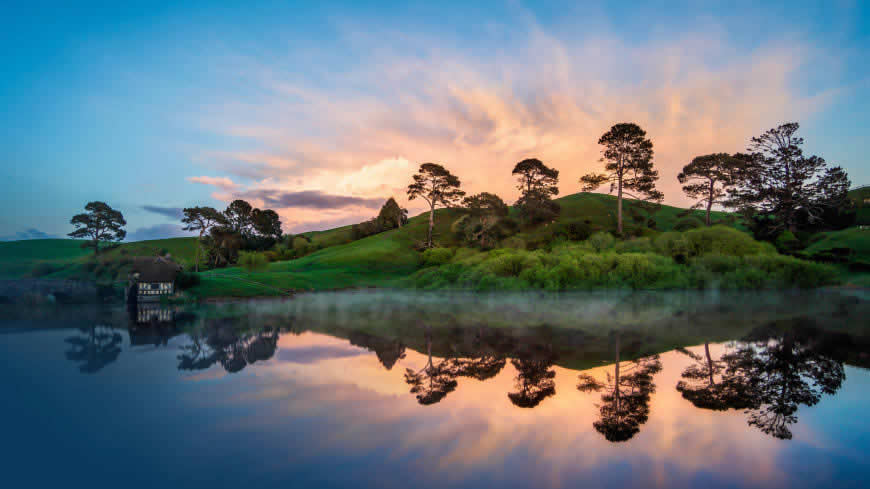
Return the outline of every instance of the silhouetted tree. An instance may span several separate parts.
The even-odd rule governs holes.
[[[280,218],[276,212],[270,209],[262,210],[256,208],[251,211],[252,228],[262,237],[279,241],[282,235],[282,230]]]
[[[521,196],[516,204],[525,220],[529,222],[545,222],[553,219],[559,214],[560,206],[551,199],[558,194],[558,182],[559,170],[548,167],[539,160],[534,158],[523,160],[517,163],[512,171],[512,175],[518,176],[518,188],[521,192]]]
[[[445,359],[435,363],[432,354],[432,339],[430,331],[426,331],[425,338],[427,349],[427,362],[423,368],[416,372],[412,369],[407,368],[404,377],[407,384],[411,387],[410,392],[416,395],[418,402],[423,405],[430,405],[439,402],[457,387],[456,374],[451,368],[451,363]]]
[[[219,225],[225,225],[226,221],[223,215],[218,211],[211,207],[193,207],[193,208],[184,208],[183,213],[182,223],[185,224],[183,230],[188,231],[198,231],[199,235],[195,259],[195,271],[198,271],[199,258],[200,250],[203,245],[203,236],[213,227]]]
[[[599,139],[598,144],[603,145],[601,162],[605,162],[605,173],[590,173],[580,178],[583,191],[590,191],[610,182],[610,192],[617,191],[617,232],[623,234],[623,213],[622,206],[623,194],[636,199],[660,202],[664,196],[656,189],[655,184],[659,177],[658,171],[653,169],[653,144],[646,136],[646,132],[635,123],[621,123],[615,125]],[[636,194],[629,193],[629,189]]]
[[[712,224],[711,217],[711,209],[714,204],[721,204],[726,201],[727,191],[735,185],[739,173],[745,160],[730,155],[725,152],[695,157],[688,165],[684,166],[682,172],[678,174],[678,181],[683,185],[683,190],[689,197],[700,199],[691,208],[705,208],[706,213],[705,222],[708,226]]]
[[[833,394],[839,389],[845,379],[845,373],[842,362],[829,356],[819,349],[811,335],[801,335],[794,331],[758,335],[732,353],[722,356],[726,364],[726,375],[732,377],[734,382],[742,382],[745,390],[753,395],[752,405],[747,412],[749,425],[754,426],[767,434],[780,439],[789,439],[793,436],[788,426],[797,422],[797,411],[800,405],[811,406],[819,402],[823,394]]]
[[[600,417],[592,426],[610,442],[620,442],[629,440],[640,430],[640,426],[648,420],[650,396],[655,390],[653,375],[661,370],[661,363],[657,355],[621,363],[619,338],[618,334],[615,338],[615,358],[613,376],[608,372],[605,380],[600,380],[588,374],[579,374],[578,390],[583,392],[603,391],[599,405]]]
[[[74,336],[66,338],[65,342],[71,346],[65,353],[67,359],[80,364],[79,368],[80,372],[88,374],[95,373],[111,363],[117,360],[121,352],[122,335],[108,326],[98,325],[85,329],[79,329],[86,336]]]
[[[533,408],[537,406],[545,399],[555,394],[555,371],[549,369],[553,366],[553,360],[551,355],[546,354],[542,357],[533,355],[521,355],[517,358],[511,360],[511,364],[518,371],[515,383],[515,392],[508,393],[509,400],[515,405],[522,408]]]
[[[445,207],[454,206],[466,193],[458,188],[462,185],[459,178],[452,174],[440,164],[432,163],[423,163],[413,178],[414,182],[408,186],[407,194],[410,201],[420,197],[430,205],[428,233],[426,246],[431,248],[433,244],[433,233],[435,209],[439,206]]]
[[[218,363],[229,373],[235,373],[259,361],[267,360],[276,354],[279,335],[278,329],[268,328],[260,329],[254,332],[238,332],[234,320],[226,319],[209,321],[204,331],[190,334],[191,343],[181,347],[182,353],[177,356],[179,370],[201,370],[206,369]]]
[[[684,398],[698,408],[723,411],[729,409],[745,409],[751,407],[754,403],[754,396],[750,386],[731,375],[723,376],[725,369],[725,363],[722,359],[714,360],[710,354],[709,343],[704,343],[704,357],[684,349],[677,350],[693,359],[695,363],[686,368],[681,375],[683,379],[677,383],[676,390],[680,392]]]
[[[737,208],[750,208],[763,217],[770,217],[768,225],[779,230],[797,231],[800,221],[805,218],[808,223],[819,223],[827,209],[842,207],[846,202],[850,182],[845,171],[839,167],[829,167],[823,158],[816,156],[804,156],[801,146],[804,140],[796,135],[799,128],[799,123],[786,123],[751,139],[749,147],[749,162],[741,173],[735,189],[731,192],[727,206]]]
[[[405,358],[405,346],[399,339],[392,339],[382,338],[358,331],[350,334],[349,337],[351,344],[363,347],[375,353],[379,361],[387,371],[391,370],[397,361]]]
[[[253,209],[250,203],[243,200],[237,199],[230,203],[224,212],[224,216],[230,229],[235,232],[243,236],[249,236],[253,223]]]
[[[123,228],[126,222],[121,212],[113,209],[104,202],[96,201],[87,203],[85,207],[86,213],[78,214],[72,217],[70,222],[76,229],[68,234],[72,238],[90,238],[88,245],[94,248],[95,254],[99,254],[99,245],[101,241],[114,242],[123,240],[126,236],[126,232]]]

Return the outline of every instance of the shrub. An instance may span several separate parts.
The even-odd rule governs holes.
[[[179,290],[185,290],[193,287],[199,285],[200,281],[200,275],[195,273],[185,271],[181,271],[176,277],[176,285]]]
[[[781,252],[781,253],[792,254],[803,248],[799,239],[790,231],[783,231],[776,239],[774,243],[777,250]]]
[[[703,227],[704,223],[700,219],[693,217],[690,217],[679,220],[674,226],[673,229],[680,232]]]
[[[684,233],[690,247],[691,256],[697,256],[712,253],[734,256],[743,256],[770,253],[770,247],[761,242],[755,240],[748,234],[733,228],[724,226],[713,226],[695,229]]]
[[[42,277],[56,272],[62,269],[63,267],[59,265],[47,263],[39,263],[31,270],[31,275],[36,278]]]
[[[668,256],[678,263],[685,264],[690,255],[690,245],[683,233],[673,232],[666,232],[658,236],[653,243],[655,250],[662,255]]]
[[[246,252],[244,251],[239,254],[238,264],[248,272],[261,271],[265,270],[268,266],[268,260],[264,254],[255,252]]]
[[[438,266],[447,263],[453,258],[454,250],[450,248],[431,248],[425,250],[422,255],[423,265],[426,266]]]
[[[615,242],[615,238],[611,234],[606,232],[601,231],[593,234],[589,237],[588,242],[597,252],[601,252],[612,247]]]
[[[624,241],[616,244],[615,249],[618,253],[648,253],[653,252],[653,247],[651,239],[648,237],[640,237]]]

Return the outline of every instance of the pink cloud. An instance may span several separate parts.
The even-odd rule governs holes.
[[[227,191],[236,189],[240,186],[227,177],[194,176],[186,179],[191,182],[214,186]]]
[[[749,138],[784,121],[805,119],[829,101],[832,91],[808,96],[796,91],[790,82],[797,68],[819,56],[799,43],[763,46],[751,52],[742,52],[715,34],[701,33],[675,40],[631,45],[612,39],[564,40],[532,27],[522,41],[481,58],[445,47],[408,48],[408,52],[375,50],[371,62],[342,76],[354,90],[324,89],[281,73],[279,66],[265,67],[252,61],[251,81],[269,95],[261,104],[228,104],[211,106],[201,120],[226,122],[210,126],[210,130],[239,142],[239,147],[202,162],[233,174],[258,179],[249,189],[266,188],[290,192],[317,191],[363,198],[397,197],[405,206],[404,189],[420,162],[440,161],[460,177],[467,192],[493,191],[512,203],[519,195],[510,169],[519,160],[535,156],[559,170],[562,195],[579,191],[578,177],[600,167],[598,139],[614,122],[635,121],[652,137],[666,204],[688,205],[675,176],[694,156],[712,152],[743,151]],[[294,212],[294,225],[342,219]],[[346,209],[344,216],[356,215],[360,209]],[[239,193],[239,187],[221,187]]]

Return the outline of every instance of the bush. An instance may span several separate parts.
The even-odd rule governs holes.
[[[616,244],[615,251],[619,253],[650,253],[654,251],[651,239],[648,237],[640,237],[624,241]]]
[[[60,271],[63,267],[59,265],[47,263],[39,263],[32,269],[31,274],[34,278],[38,278]]]
[[[264,271],[268,266],[268,260],[264,254],[256,252],[248,252],[244,251],[239,254],[238,264],[250,273],[256,271]]]
[[[674,225],[673,230],[682,232],[703,227],[704,223],[700,219],[693,217],[689,217],[680,220]]]
[[[606,232],[601,231],[595,233],[591,235],[587,241],[592,247],[595,251],[600,252],[609,249],[613,246],[615,242],[615,238],[611,234]]]
[[[454,254],[454,250],[450,248],[431,248],[424,251],[422,255],[423,266],[438,266],[449,262],[452,258]]]
[[[183,271],[176,276],[176,285],[179,290],[185,290],[191,288],[200,284],[200,278],[199,274]]]
[[[790,231],[783,231],[776,239],[774,243],[776,249],[782,253],[788,254],[792,254],[802,249],[801,241]]]
[[[525,250],[527,246],[526,247],[526,242],[522,239],[518,237],[514,236],[503,240],[500,245],[504,248],[507,248],[521,250]]]

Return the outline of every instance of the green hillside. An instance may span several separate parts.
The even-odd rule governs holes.
[[[238,267],[210,270],[201,273],[201,283],[188,292],[195,297],[279,295],[298,290],[323,290],[351,287],[384,286],[414,274],[420,269],[422,257],[416,249],[425,240],[428,224],[428,213],[410,219],[406,226],[351,242],[350,225],[325,231],[304,233],[315,252],[294,260],[270,263],[264,271],[249,273]],[[188,269],[192,267],[197,244],[195,238],[175,238],[121,244],[105,251],[95,260],[91,249],[82,249],[80,240],[40,240],[0,243],[0,278],[38,277],[94,279],[105,282],[124,280],[131,257],[168,253]],[[581,223],[590,231],[614,231],[616,226],[616,198],[605,194],[579,193],[560,198],[561,214],[556,221],[531,228],[523,228],[511,239],[510,246],[524,248],[544,246],[566,230],[573,223]],[[627,234],[654,236],[659,233],[702,226],[704,213],[664,205],[651,215],[635,202],[628,200],[623,204]],[[833,248],[848,247],[859,257],[867,257],[867,232],[855,229],[823,234],[806,250],[808,254],[817,254]],[[455,209],[437,210],[434,237],[437,246],[457,247],[461,244],[449,228],[461,214]],[[741,224],[734,213],[714,212],[714,222],[740,228]]]

